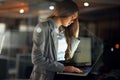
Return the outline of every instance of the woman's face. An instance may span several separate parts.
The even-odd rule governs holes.
[[[75,12],[74,14],[65,18],[62,18],[61,21],[63,26],[66,27],[73,23],[76,18],[78,18],[78,12]]]

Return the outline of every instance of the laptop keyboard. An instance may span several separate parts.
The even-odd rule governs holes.
[[[66,66],[69,65],[70,67],[70,65],[78,68],[84,72],[80,73],[73,72],[71,73],[80,74],[85,74],[89,72],[91,67],[92,66],[87,66],[81,65],[83,66],[74,64],[69,63],[65,63],[63,62],[65,61],[61,62],[62,63]]]
[[[90,69],[90,67],[76,67],[83,71],[81,74],[83,74],[89,71]]]

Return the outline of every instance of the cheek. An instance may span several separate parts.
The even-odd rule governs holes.
[[[65,22],[64,21],[63,26],[67,27],[69,25],[67,24],[69,23]]]
[[[62,19],[62,24],[63,26],[67,26],[68,22],[65,18],[63,21]]]
[[[65,21],[67,22],[63,24],[66,26],[66,27],[70,25],[71,24],[70,21]]]
[[[67,27],[68,26],[71,24],[71,20],[68,18],[66,18],[62,20],[62,25]]]

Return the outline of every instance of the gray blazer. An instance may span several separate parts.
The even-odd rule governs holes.
[[[30,80],[53,80],[54,78],[55,71],[56,72],[62,72],[64,68],[64,65],[58,62],[57,61],[57,52],[58,42],[55,30],[55,26],[56,26],[54,22],[52,21],[54,20],[48,20],[48,21],[41,23],[38,24],[35,28],[33,34],[33,41],[32,56],[32,62],[34,65],[33,70],[30,77]],[[79,40],[77,40],[73,41],[74,45],[76,43],[77,46],[79,44]]]

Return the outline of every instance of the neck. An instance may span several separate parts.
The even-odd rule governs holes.
[[[54,17],[56,18],[53,18],[54,21],[58,27],[58,28],[62,25],[60,19],[61,18]]]

